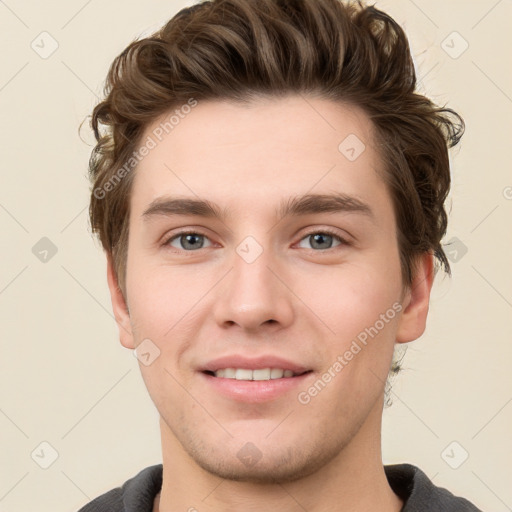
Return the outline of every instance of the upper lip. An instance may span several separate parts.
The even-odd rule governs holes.
[[[253,369],[276,368],[286,370],[290,370],[297,374],[298,373],[303,373],[311,369],[282,358],[270,355],[266,355],[255,358],[249,358],[239,355],[228,355],[209,361],[200,368],[200,371],[209,371],[214,372],[220,369],[228,368],[249,369],[255,370]]]

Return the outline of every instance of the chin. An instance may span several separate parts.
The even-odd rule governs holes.
[[[314,473],[334,459],[342,450],[346,443],[340,438],[335,439],[327,437],[321,432],[315,439],[311,438],[306,442],[305,436],[300,436],[300,442],[292,435],[283,435],[279,436],[274,433],[268,434],[267,429],[263,434],[261,430],[253,436],[245,435],[231,437],[222,441],[197,437],[197,433],[192,437],[185,435],[180,441],[183,447],[196,464],[209,473],[220,478],[233,481],[260,484],[273,484],[297,481]]]
[[[296,481],[314,473],[327,462],[324,457],[304,458],[302,453],[291,456],[287,453],[271,454],[260,452],[262,457],[254,462],[246,461],[242,463],[236,453],[231,457],[226,457],[225,453],[223,458],[217,459],[202,457],[195,458],[195,462],[206,471],[211,474],[226,480],[257,484],[277,484]]]

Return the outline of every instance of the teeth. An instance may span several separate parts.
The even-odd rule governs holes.
[[[252,376],[253,374],[252,370],[248,369],[236,369],[235,379],[238,380],[252,380]]]
[[[273,379],[282,378],[284,375],[284,370],[278,369],[272,369],[270,374],[270,378]]]
[[[285,377],[286,378],[294,376],[294,372],[290,370],[285,370],[276,368],[254,369],[256,370],[246,369],[224,368],[226,369],[220,369],[214,372],[215,376],[222,378],[229,378],[239,380],[266,380],[277,379]]]
[[[270,380],[271,376],[271,369],[267,368],[265,369],[256,369],[252,371],[252,379],[255,380]]]

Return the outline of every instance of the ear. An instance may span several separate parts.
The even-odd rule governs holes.
[[[425,253],[418,257],[416,271],[411,285],[408,289],[402,303],[404,309],[401,316],[396,336],[396,343],[406,343],[417,339],[424,333],[429,306],[430,294],[434,277],[434,257],[432,253]]]
[[[126,348],[133,349],[135,348],[132,332],[130,318],[127,306],[121,290],[119,286],[112,259],[112,257],[109,253],[107,256],[107,279],[111,297],[112,307],[119,330],[121,344]]]

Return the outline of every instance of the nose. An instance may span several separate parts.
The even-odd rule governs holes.
[[[234,253],[231,259],[231,270],[224,278],[218,287],[214,310],[215,320],[220,327],[237,326],[245,331],[256,331],[263,328],[267,329],[278,330],[291,324],[293,320],[293,297],[291,277],[284,267],[275,256],[270,249],[264,248],[258,249],[257,243],[252,246],[249,242],[248,251],[244,252],[238,247],[239,251]],[[261,254],[256,255],[262,249]]]

